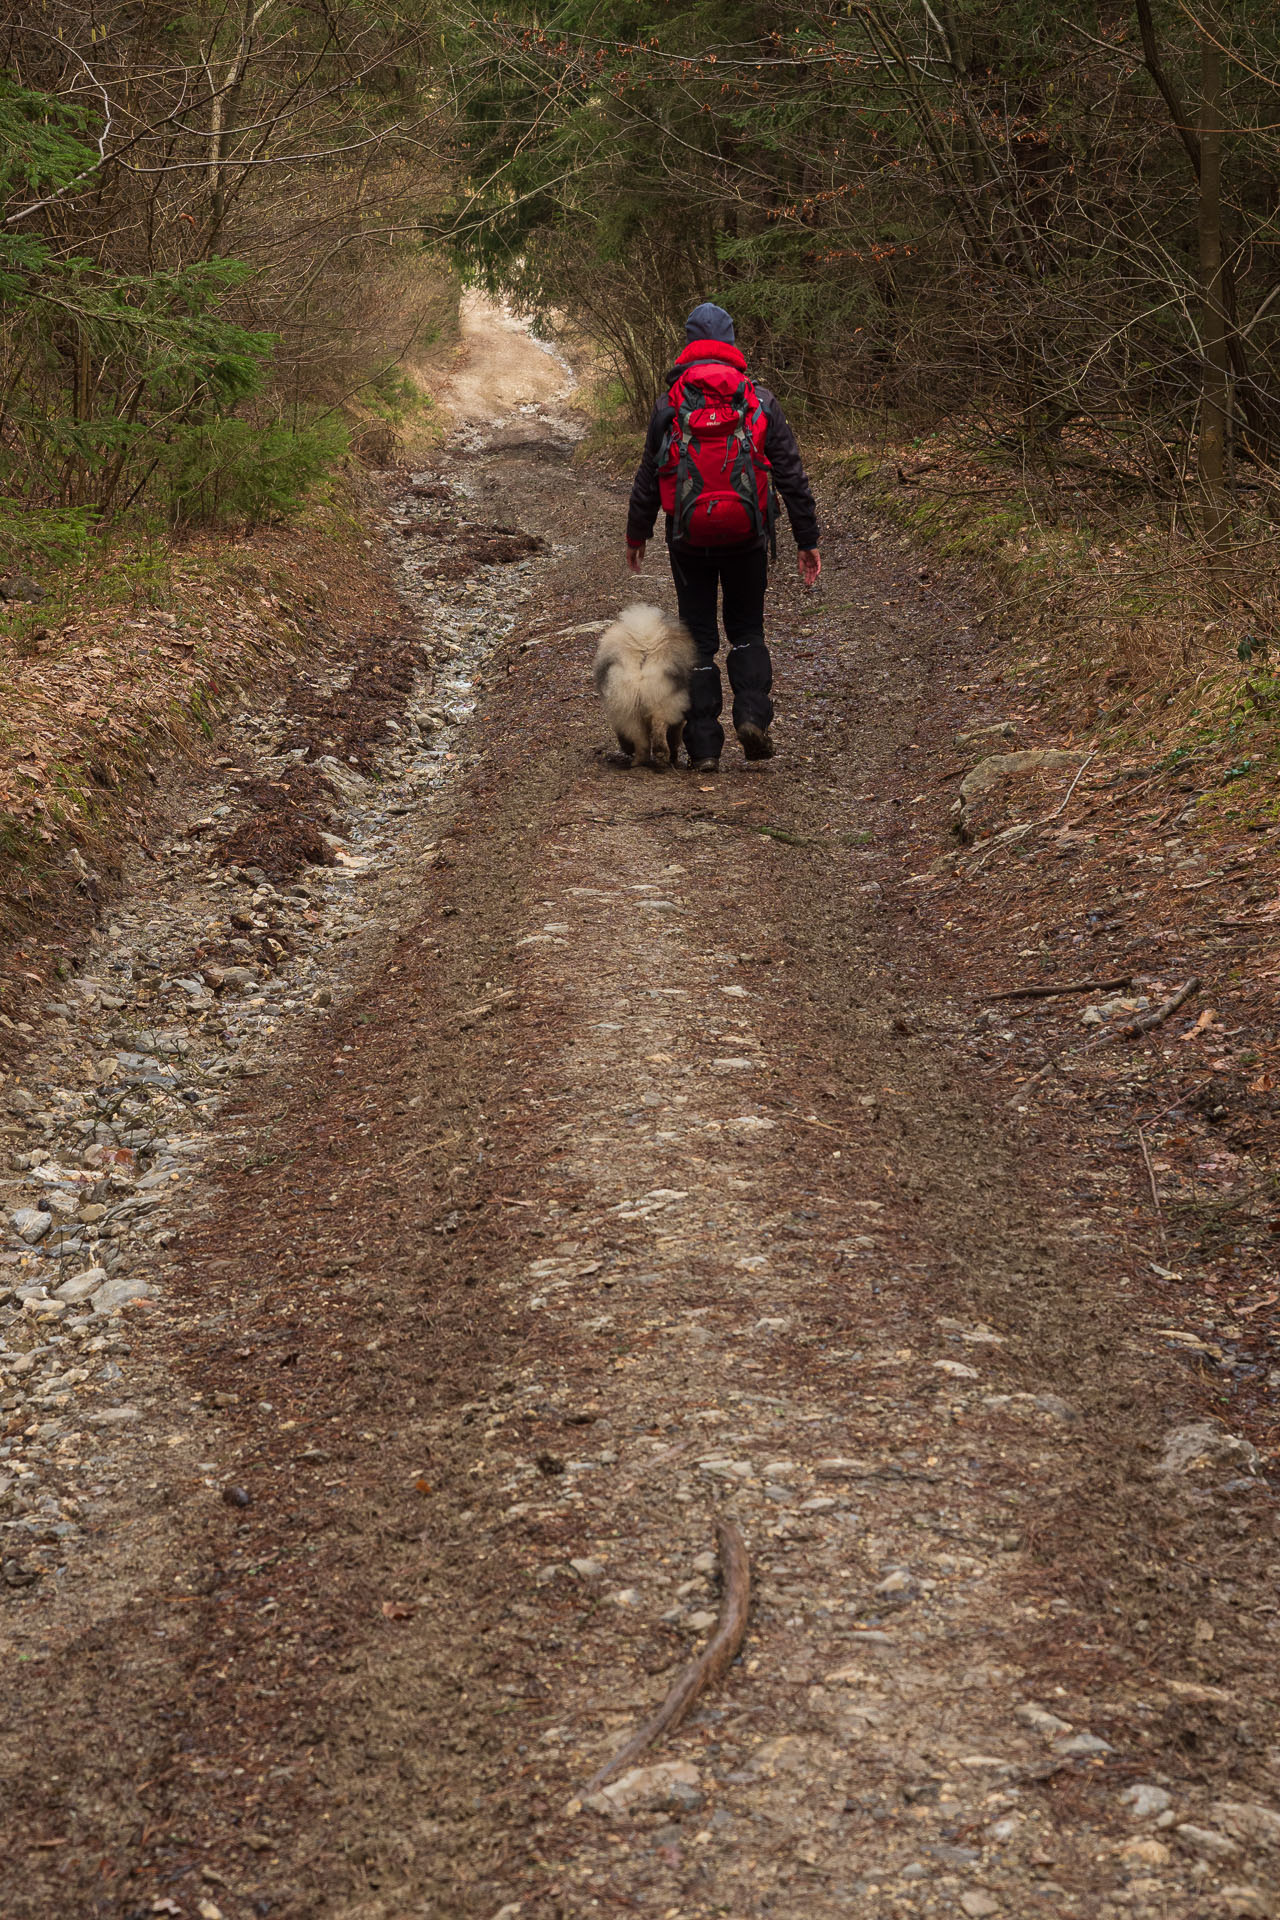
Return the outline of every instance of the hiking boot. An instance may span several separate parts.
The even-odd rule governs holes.
[[[707,774],[714,774],[719,772],[719,758],[708,758],[689,761],[689,770],[694,773]]]
[[[768,730],[750,723],[746,723],[738,729],[738,736],[745,758],[749,761],[760,761],[774,757],[776,749]]]

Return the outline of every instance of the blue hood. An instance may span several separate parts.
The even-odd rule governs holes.
[[[735,344],[734,322],[726,310],[708,301],[696,307],[689,315],[685,324],[686,341],[709,340],[729,344]]]

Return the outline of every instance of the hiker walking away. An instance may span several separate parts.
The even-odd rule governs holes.
[[[711,302],[697,306],[686,321],[686,343],[668,377],[668,390],[655,405],[630,498],[626,538],[628,567],[638,574],[661,505],[680,616],[698,648],[684,737],[691,768],[697,772],[717,772],[724,740],[721,679],[716,657],[719,645],[718,600],[721,593],[734,728],[749,762],[773,757],[770,658],[764,639],[764,604],[778,493],[783,501],[799,551],[799,576],[811,587],[821,572],[817,510],[794,435],[774,394],[751,381],[729,314]]]

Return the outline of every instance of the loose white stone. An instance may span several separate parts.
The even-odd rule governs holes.
[[[1153,1817],[1165,1811],[1171,1805],[1171,1795],[1164,1789],[1151,1783],[1133,1783],[1119,1795],[1120,1804],[1128,1809],[1134,1818],[1143,1819]]]

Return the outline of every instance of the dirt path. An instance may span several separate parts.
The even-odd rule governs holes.
[[[1273,1505],[1249,1448],[1192,1436],[1178,1464],[1166,1441],[1204,1412],[1173,1354],[1144,1335],[1140,1247],[1112,1224],[1078,1142],[974,1079],[969,992],[947,928],[910,883],[903,820],[948,763],[973,663],[963,603],[918,582],[906,556],[847,521],[828,544],[821,600],[778,577],[779,759],[711,781],[610,772],[587,683],[592,632],[626,590],[616,551],[622,488],[569,464],[561,416],[533,410],[492,438],[474,432],[389,507],[390,538],[432,659],[381,752],[383,785],[347,781],[344,866],[292,893],[241,878],[227,896],[290,952],[270,981],[222,984],[187,1036],[208,1072],[235,1056],[235,1095],[217,1090],[196,1177],[170,1152],[145,1252],[150,1299],[102,1321],[109,1378],[74,1379],[48,1340],[61,1374],[9,1443],[58,1492],[7,1592],[3,1913],[517,1920],[604,1915],[1198,1916],[1269,1915],[1280,1848]],[[583,1784],[657,1702],[712,1624],[714,1516],[738,1521],[756,1582],[743,1658],[640,1772],[584,1806]],[[203,856],[168,854],[107,951],[130,956],[126,1000],[151,966],[173,977],[213,908]],[[506,566],[466,558],[510,525],[546,544]],[[279,774],[292,737],[287,709],[255,748]]]

